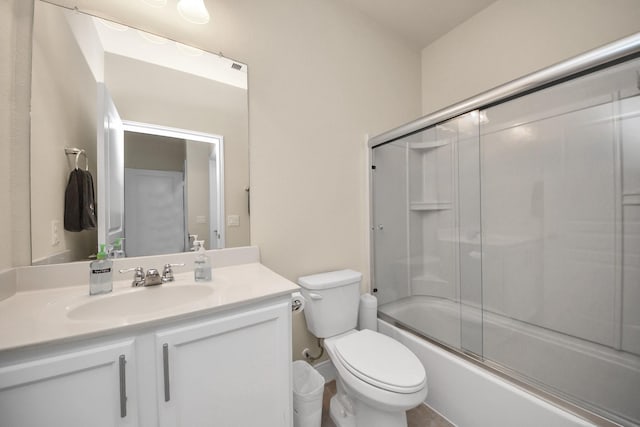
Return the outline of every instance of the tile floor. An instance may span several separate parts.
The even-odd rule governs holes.
[[[421,405],[413,409],[407,411],[407,417],[408,427],[455,427],[426,405]],[[325,385],[323,400],[322,420],[321,427],[336,427],[329,415],[329,403],[331,398],[336,392],[336,384],[334,380]]]

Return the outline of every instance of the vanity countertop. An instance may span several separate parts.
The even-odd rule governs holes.
[[[89,286],[76,286],[47,289],[22,291],[0,302],[0,351],[20,348],[54,341],[58,342],[85,337],[90,337],[127,328],[141,326],[168,320],[215,312],[290,294],[298,289],[295,284],[257,262],[214,268],[212,282],[193,282],[193,272],[176,273],[174,282],[151,287],[131,288],[131,279],[114,281],[112,293],[102,295],[88,296]]]

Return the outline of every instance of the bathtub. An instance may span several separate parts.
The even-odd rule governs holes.
[[[430,392],[426,402],[456,425],[463,426],[582,426],[591,424],[536,397],[446,350],[396,326],[403,326],[455,348],[460,348],[462,335],[466,348],[481,349],[485,360],[495,363],[517,373],[520,378],[579,405],[599,413],[623,425],[634,426],[640,424],[640,357],[498,315],[462,305],[450,300],[425,296],[413,296],[379,306],[380,331],[401,341],[415,352],[423,362],[428,376]],[[470,337],[464,332],[475,329],[482,332]]]

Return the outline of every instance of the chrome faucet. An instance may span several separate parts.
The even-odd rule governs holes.
[[[119,270],[120,273],[124,273],[134,271],[134,277],[132,283],[132,287],[138,287],[158,285],[163,283],[160,274],[157,269],[149,269],[145,275],[143,267],[134,267],[136,268],[123,269]]]
[[[150,286],[159,285],[163,283],[162,278],[158,270],[153,268],[151,268],[147,270],[144,281],[144,286]]]
[[[120,273],[124,273],[134,271],[134,277],[132,283],[132,287],[142,287],[160,285],[164,283],[174,281],[174,277],[172,267],[182,266],[186,265],[182,263],[177,264],[166,264],[161,275],[157,269],[151,268],[147,270],[146,275],[142,267],[138,267],[118,270]]]

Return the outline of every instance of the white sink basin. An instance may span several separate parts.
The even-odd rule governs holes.
[[[72,308],[68,307],[67,317],[76,320],[87,320],[117,318],[148,314],[173,308],[182,304],[190,303],[206,297],[213,292],[211,287],[204,285],[178,285],[167,284],[136,289],[122,293],[91,297],[90,300]]]

